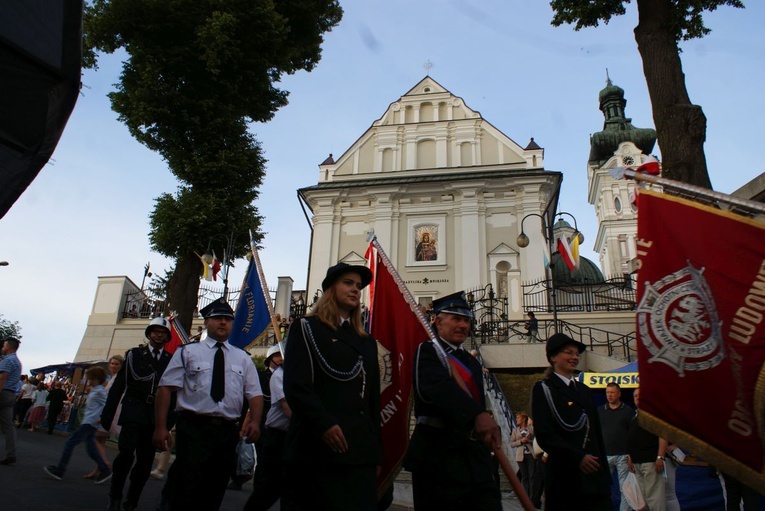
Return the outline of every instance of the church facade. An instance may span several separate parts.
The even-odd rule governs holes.
[[[431,77],[426,77],[392,104],[338,159],[331,156],[320,165],[317,184],[298,191],[312,213],[312,237],[307,296],[317,293],[327,268],[339,262],[363,265],[368,233],[371,228],[416,300],[426,306],[436,298],[464,289],[476,289],[490,284],[499,297],[508,297],[510,319],[523,317],[521,281],[544,278],[544,239],[540,217],[528,217],[523,227],[530,240],[529,246],[519,250],[516,240],[521,231],[521,223],[528,214],[551,217],[556,208],[562,173],[544,169],[544,150],[531,139],[524,147],[508,137]]]

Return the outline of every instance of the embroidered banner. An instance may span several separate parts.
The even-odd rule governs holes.
[[[765,225],[760,222],[683,199],[649,191],[641,191],[638,201],[638,308],[636,318],[641,396],[641,422],[649,429],[700,455],[722,470],[761,492],[765,492],[765,436],[763,427],[765,404]]]
[[[367,254],[374,277],[369,289],[370,297],[370,333],[377,341],[381,375],[381,411],[382,439],[384,447],[384,460],[378,480],[379,492],[387,489],[398,473],[408,445],[411,409],[412,371],[413,356],[417,345],[428,338],[428,334],[408,305],[391,274],[381,260],[371,243]]]

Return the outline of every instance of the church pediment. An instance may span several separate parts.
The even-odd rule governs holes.
[[[351,251],[338,261],[351,265],[357,265],[366,266],[367,262],[365,258],[354,251]]]
[[[491,256],[504,255],[517,255],[519,252],[504,243],[500,243],[500,244],[490,251],[487,255]]]
[[[353,179],[357,176],[367,179],[375,175],[386,176],[393,172],[441,173],[446,169],[461,169],[503,165],[522,170],[543,168],[543,149],[535,144],[524,148],[482,118],[480,113],[468,107],[460,97],[456,96],[430,77],[426,77],[397,100],[390,104],[383,115],[336,160],[328,157],[320,166],[319,182]]]

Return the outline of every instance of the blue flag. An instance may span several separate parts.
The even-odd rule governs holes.
[[[251,345],[264,339],[268,332],[268,328],[271,323],[269,310],[265,300],[257,269],[253,261],[250,261],[245,285],[241,291],[229,340],[230,344],[244,349]]]

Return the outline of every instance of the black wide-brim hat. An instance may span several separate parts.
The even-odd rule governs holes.
[[[366,287],[372,281],[372,273],[370,269],[364,266],[358,265],[350,265],[346,263],[340,262],[328,269],[325,278],[322,283],[322,291],[326,291],[328,289],[343,275],[349,273],[357,273],[361,278],[362,287]]]
[[[546,353],[548,360],[554,356],[566,346],[571,345],[577,348],[580,354],[585,351],[586,345],[573,339],[565,334],[561,333],[556,333],[547,340],[546,347]]]

